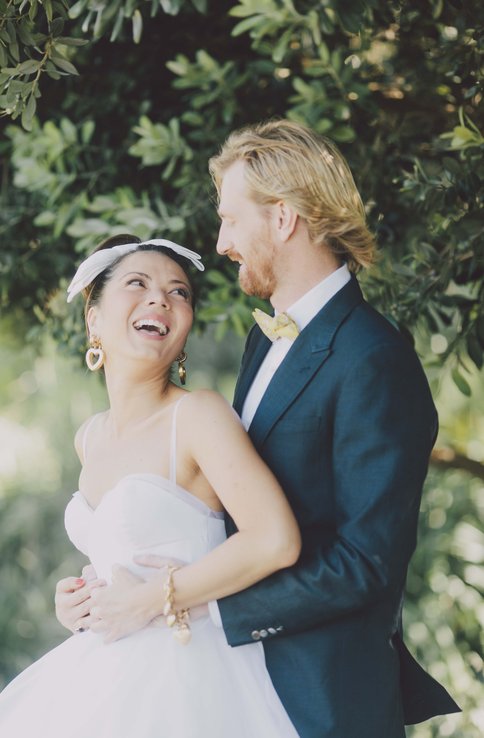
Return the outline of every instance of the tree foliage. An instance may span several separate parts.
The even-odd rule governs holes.
[[[209,265],[199,325],[216,320],[221,335],[229,326],[242,333],[250,320],[247,302],[234,284],[236,275],[214,255],[216,223],[206,162],[233,128],[272,116],[285,116],[305,122],[338,142],[351,163],[381,248],[380,264],[365,278],[365,288],[371,300],[405,329],[420,327],[427,343],[433,335],[436,362],[448,360],[456,382],[466,393],[468,360],[482,367],[484,344],[483,247],[479,217],[482,204],[483,150],[479,105],[483,98],[478,75],[483,43],[482,4],[476,0],[387,2],[382,0],[299,0],[221,0],[214,9],[206,0],[81,0],[72,5],[62,0],[0,0],[0,104],[3,110],[2,177],[0,231],[2,235],[1,294],[32,326],[54,318],[58,340],[78,343],[78,324],[52,295],[73,271],[73,261],[107,235],[128,230],[142,237],[164,234],[203,252]]]

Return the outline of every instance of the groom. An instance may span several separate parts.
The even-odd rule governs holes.
[[[403,644],[401,614],[407,567],[415,546],[421,491],[437,429],[437,417],[425,376],[413,349],[395,328],[364,301],[354,273],[373,262],[375,245],[365,223],[363,206],[348,166],[334,145],[298,124],[282,120],[262,124],[233,133],[209,165],[219,196],[220,229],[216,251],[240,264],[239,281],[243,292],[271,300],[279,325],[267,326],[269,339],[256,324],[249,333],[233,402],[259,453],[275,473],[287,495],[302,529],[303,551],[298,563],[241,592],[217,602],[223,627],[231,646],[262,640],[271,678],[301,738],[404,738],[404,725],[459,709],[444,689],[420,668]],[[290,339],[289,318],[295,321],[298,336]]]

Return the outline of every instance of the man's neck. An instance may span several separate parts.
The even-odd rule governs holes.
[[[270,298],[270,302],[277,312],[284,312],[311,290],[336,271],[342,264],[335,259],[329,259],[314,265],[314,268],[289,270],[279,281],[274,292]]]

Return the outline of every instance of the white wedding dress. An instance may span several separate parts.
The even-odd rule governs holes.
[[[101,636],[88,631],[72,636],[21,673],[0,695],[0,738],[297,738],[297,734],[275,691],[266,669],[262,645],[257,643],[231,648],[227,643],[222,629],[215,626],[208,616],[191,622],[192,638],[188,646],[179,644],[167,628],[152,625],[114,643],[104,644]],[[148,572],[133,564],[133,555],[153,553],[189,562],[197,559],[225,540],[224,518],[176,484],[176,405],[173,416],[169,479],[153,474],[131,474],[122,479],[105,495],[96,509],[92,509],[80,492],[76,492],[67,507],[65,519],[67,533],[77,548],[88,556],[99,577],[110,580],[112,564],[119,563],[144,577]]]

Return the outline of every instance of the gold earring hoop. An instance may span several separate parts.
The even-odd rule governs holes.
[[[85,355],[85,359],[88,369],[93,372],[99,369],[104,365],[105,355],[100,339],[98,337],[94,336],[90,338],[90,346]]]
[[[185,351],[181,351],[183,352],[177,357],[176,361],[178,361],[178,373],[181,385],[185,386],[186,382],[186,378],[187,374],[186,369],[184,365],[187,359],[187,355]]]

